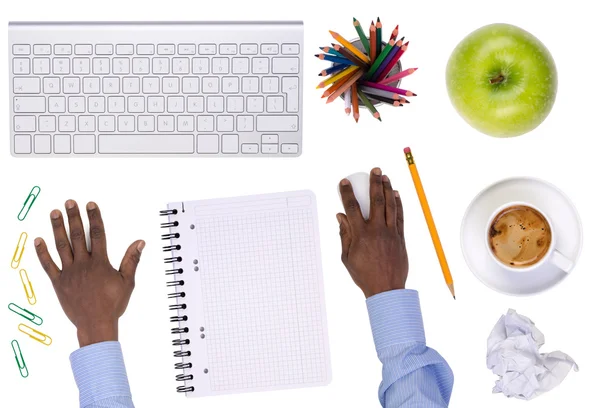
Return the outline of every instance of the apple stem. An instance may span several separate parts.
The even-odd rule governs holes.
[[[490,80],[491,85],[492,84],[497,84],[502,82],[505,80],[505,76],[503,74],[499,74]]]

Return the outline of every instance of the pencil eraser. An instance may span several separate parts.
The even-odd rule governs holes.
[[[406,154],[411,153],[411,149],[409,147],[405,147],[407,148],[404,148],[404,153]]]

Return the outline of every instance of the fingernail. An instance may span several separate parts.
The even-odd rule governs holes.
[[[65,203],[65,207],[70,210],[71,209],[73,209],[76,205],[75,201],[71,200],[69,200]]]
[[[50,215],[51,219],[55,219],[53,220],[59,219],[61,214],[59,210],[53,210]]]
[[[385,174],[382,178],[383,182],[389,182],[390,180],[388,176],[386,175]]]
[[[380,168],[374,168],[373,170],[373,174],[377,175],[378,176],[382,174],[382,172]]]
[[[350,184],[350,181],[348,179],[344,179],[341,181],[341,185],[346,186]]]
[[[137,250],[141,253],[145,247],[146,243],[144,241],[140,241],[137,246]]]
[[[87,205],[87,209],[88,211],[95,210],[97,208],[97,204],[93,202],[89,202]]]
[[[337,219],[339,224],[340,224],[342,223],[342,219],[340,215],[338,213],[336,216]]]
[[[40,238],[36,238],[34,241],[34,246],[37,247],[41,245],[42,241]]]
[[[400,198],[400,195],[398,191],[394,191],[394,194],[396,198]]]

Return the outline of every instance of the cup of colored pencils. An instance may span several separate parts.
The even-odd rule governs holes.
[[[353,25],[359,37],[355,40],[350,41],[334,31],[329,31],[337,43],[333,43],[329,46],[320,47],[323,53],[314,55],[319,59],[330,62],[332,66],[320,72],[318,76],[325,77],[319,84],[316,89],[327,88],[322,96],[330,103],[339,98],[344,101],[346,115],[352,114],[357,123],[360,117],[359,107],[366,107],[373,116],[381,122],[381,115],[376,107],[383,104],[395,107],[401,107],[410,102],[406,99],[417,95],[413,92],[399,87],[403,78],[408,76],[415,72],[417,68],[402,69],[401,58],[409,46],[409,42],[404,42],[404,37],[398,39],[399,26],[396,26],[387,42],[382,41],[382,23],[378,17],[376,22],[371,22],[368,38],[358,19],[354,19]]]

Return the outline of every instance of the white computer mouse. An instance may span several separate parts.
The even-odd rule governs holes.
[[[365,220],[368,220],[370,213],[370,174],[363,172],[358,172],[346,177],[350,182],[353,188],[354,193],[357,200],[360,206],[362,214]],[[341,194],[338,187],[338,191],[341,200]]]

